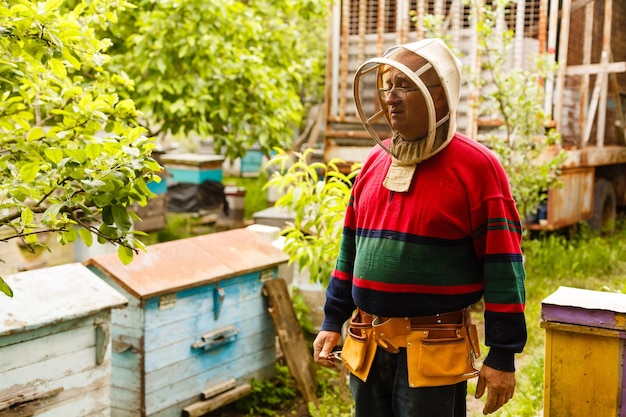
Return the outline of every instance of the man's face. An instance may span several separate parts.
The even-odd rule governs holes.
[[[412,81],[401,71],[391,67],[383,76],[383,88],[391,91],[386,94],[385,102],[392,128],[398,131],[403,138],[408,141],[414,141],[426,137],[428,133],[428,112],[425,99],[420,90],[418,90],[416,84]],[[444,90],[435,70],[431,68],[420,77],[427,87],[435,104],[436,120],[440,119],[448,113],[448,108]],[[420,58],[425,65],[426,61]]]

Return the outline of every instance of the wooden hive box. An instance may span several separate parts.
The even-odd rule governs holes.
[[[196,184],[200,184],[207,180],[221,182],[223,178],[223,170],[224,156],[188,153],[183,153],[179,154],[163,154],[160,159],[166,170],[171,176],[171,180],[175,182]]]
[[[274,247],[269,240],[245,228],[152,245],[127,266],[123,265],[115,254],[99,256],[86,261],[88,267],[129,299],[129,307],[113,315],[112,400],[112,415],[117,417],[140,416],[165,417],[169,416],[194,415],[193,407],[214,394],[219,394],[231,401],[237,398],[232,391],[245,393],[244,386],[254,377],[259,379],[273,375],[276,357],[275,333],[262,290],[265,281],[276,277],[278,265],[288,262],[288,256],[281,250]]]
[[[626,417],[626,351],[625,347],[626,333],[626,294],[604,292],[565,287],[560,288],[542,301],[542,319],[541,326],[546,329],[544,395],[544,405],[543,416],[548,417]]]
[[[14,291],[14,298],[0,296],[0,415],[52,417],[91,416],[110,416],[111,336],[111,310],[126,305],[127,300],[78,262],[19,273],[4,278]]]

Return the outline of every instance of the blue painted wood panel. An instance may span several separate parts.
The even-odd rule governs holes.
[[[157,299],[146,300],[145,309],[146,318],[145,329],[145,360],[144,364],[146,404],[147,415],[151,415],[167,407],[189,399],[190,392],[199,394],[202,390],[229,379],[248,380],[269,368],[273,368],[275,360],[275,342],[273,326],[266,309],[266,302],[263,296],[259,273],[250,273],[213,284],[178,292],[173,308],[159,309]],[[192,344],[200,339],[201,335],[230,326],[234,327],[238,332],[236,339],[232,342],[207,351],[191,348]],[[223,290],[224,299],[219,316],[216,321],[213,293],[218,285]]]
[[[113,337],[119,347],[131,347],[112,354],[112,417],[180,417],[183,407],[198,401],[203,390],[232,378],[243,384],[253,378],[261,379],[273,375],[276,349],[275,332],[262,291],[265,280],[277,277],[278,265],[286,264],[288,257],[268,240],[247,229],[240,229],[150,246],[147,253],[128,266],[121,265],[119,260],[106,255],[93,260],[89,265],[98,275],[129,299],[129,307],[113,314]],[[206,334],[234,328],[237,337],[210,350],[193,347]],[[223,294],[222,302],[215,297],[219,293]]]
[[[274,341],[274,334],[272,324],[267,322],[263,316],[257,315],[247,319],[241,320],[231,323],[239,332],[236,337],[235,341],[213,349],[209,351],[204,351],[201,349],[192,349],[191,345],[199,339],[201,334],[197,333],[195,337],[192,333],[185,338],[162,345],[160,348],[146,351],[145,372],[148,373],[180,361],[198,357],[200,361],[206,361],[205,357],[209,357],[208,361],[220,362],[217,357],[220,353],[222,348],[227,347],[231,344],[236,344],[246,340],[246,339],[260,334],[265,336],[265,342],[271,345]],[[246,303],[247,307],[256,303]],[[262,342],[257,339],[257,343]]]
[[[189,398],[189,392],[195,392],[200,393],[199,387],[204,389],[237,376],[240,382],[242,377],[241,372],[242,367],[250,369],[250,364],[255,361],[254,374],[243,375],[248,381],[252,376],[258,377],[263,370],[265,375],[268,371],[261,366],[263,365],[269,369],[274,369],[274,360],[268,361],[268,358],[275,358],[272,351],[266,349],[257,352],[251,355],[237,357],[233,360],[223,363],[219,366],[191,376],[187,379],[179,381],[174,385],[170,385],[162,388],[154,392],[147,396],[147,407],[148,415],[151,415],[167,406]],[[199,401],[199,394],[193,397]]]
[[[198,185],[208,180],[221,183],[223,179],[223,173],[222,169],[197,169],[189,168],[191,169],[179,168],[167,168],[167,170],[172,176],[172,181],[183,183],[189,183]]]
[[[204,353],[194,352],[192,356],[146,373],[146,392],[150,392],[168,385],[174,385],[180,380],[186,379],[195,375],[201,375],[207,370],[213,370],[238,359],[239,357],[246,358],[262,350],[270,350],[275,347],[274,338],[268,338],[265,333],[256,333],[241,339]],[[225,377],[224,381],[233,378],[240,378],[253,372],[259,363],[250,361],[251,363],[245,364],[234,372],[229,379]],[[275,356],[271,355],[268,359],[273,362]],[[202,389],[215,384],[210,384],[205,387],[203,382]],[[168,378],[163,380],[164,375]]]

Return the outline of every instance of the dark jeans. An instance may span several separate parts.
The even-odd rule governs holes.
[[[400,349],[400,353],[392,354],[378,347],[367,381],[365,382],[350,374],[350,387],[355,403],[355,417],[466,417],[466,407],[467,383],[463,382],[453,385],[437,387],[411,388],[408,385],[407,358],[405,349]]]

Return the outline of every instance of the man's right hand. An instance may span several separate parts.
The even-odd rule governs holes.
[[[331,368],[335,366],[334,358],[331,353],[333,348],[337,345],[341,338],[341,334],[337,332],[325,331],[320,331],[313,342],[314,362],[322,366]]]
[[[477,384],[475,398],[481,398],[487,389],[487,399],[483,411],[484,416],[498,410],[512,398],[514,393],[516,382],[515,373],[502,371],[491,368],[484,364],[481,369]]]

